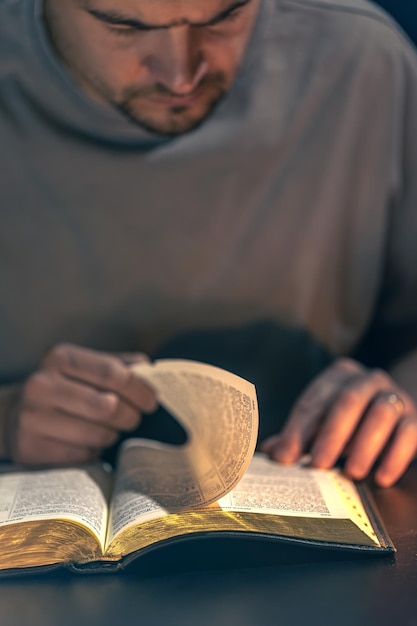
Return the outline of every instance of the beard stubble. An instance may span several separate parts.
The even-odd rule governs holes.
[[[125,90],[123,94],[115,103],[116,107],[133,122],[152,132],[175,136],[195,129],[207,119],[227,93],[227,79],[223,73],[215,73],[205,77],[194,91],[202,93],[202,103],[201,110],[197,115],[193,110],[193,106],[178,104],[168,108],[162,120],[152,113],[148,114],[141,110],[140,101],[146,102],[147,98],[158,97],[178,97],[163,85],[157,84],[150,87],[140,88],[131,87]],[[206,90],[207,94],[205,101],[203,95]]]

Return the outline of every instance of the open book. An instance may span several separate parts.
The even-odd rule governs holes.
[[[281,466],[254,452],[257,438],[258,414],[255,388],[245,380],[218,368],[190,361],[162,360],[152,364],[135,365],[132,373],[155,387],[160,403],[176,418],[186,431],[188,439],[183,446],[175,446],[143,439],[130,439],[122,446],[116,470],[100,466],[29,471],[8,471],[0,475],[0,570],[6,571],[49,566],[66,566],[76,570],[119,569],[156,546],[213,533],[278,539],[283,538],[336,547],[380,553],[392,552],[394,548],[367,496],[337,470],[325,471],[309,468],[303,465]]]

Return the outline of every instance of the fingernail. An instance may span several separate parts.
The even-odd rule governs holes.
[[[352,461],[348,459],[345,464],[344,469],[344,473],[354,480],[362,480],[367,476],[370,469],[369,465],[362,465],[356,461],[357,460]]]
[[[102,392],[102,396],[103,402],[105,409],[110,410],[108,411],[115,410],[117,407],[119,402],[119,398],[115,393],[109,392]]]
[[[389,487],[393,485],[395,481],[393,481],[391,476],[382,472],[377,472],[374,477],[374,479],[377,485],[381,487],[385,488]]]

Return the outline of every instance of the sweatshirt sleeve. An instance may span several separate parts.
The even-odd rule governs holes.
[[[361,348],[359,359],[372,366],[383,367],[388,370],[397,382],[417,400],[417,54],[412,46],[403,41],[401,48],[401,62],[399,66],[399,91],[397,103],[397,118],[394,123],[396,135],[396,152],[394,156],[397,162],[398,182],[395,194],[391,202],[391,212],[386,244],[386,263],[381,291],[372,324]]]
[[[2,461],[9,460],[8,455],[8,437],[11,421],[13,419],[13,415],[17,407],[21,390],[21,385],[10,385],[0,386],[0,462]]]

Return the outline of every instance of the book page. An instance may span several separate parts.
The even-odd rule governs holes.
[[[225,497],[219,500],[219,505],[223,508],[234,511],[247,511],[292,516],[349,518],[346,507],[331,483],[328,472],[307,467],[301,463],[293,465],[281,465],[260,454],[256,454],[253,459],[245,475],[234,490]]]
[[[379,543],[354,484],[340,473],[339,469],[323,470],[308,467],[304,461],[294,465],[281,465],[260,454],[256,454],[244,477],[235,488],[218,502],[223,510],[239,512],[249,512],[297,517],[345,519],[350,519],[379,546]]]
[[[362,531],[380,544],[369,520],[368,516],[357,491],[355,484],[351,481],[338,470],[333,470],[329,478],[340,494],[344,501],[351,518]]]
[[[178,510],[199,508],[218,500],[237,484],[244,474],[252,458],[256,443],[258,430],[258,412],[255,388],[252,384],[239,377],[215,367],[190,361],[172,360],[162,360],[152,364],[141,364],[133,366],[135,373],[150,384],[156,391],[160,402],[178,421],[186,431],[189,440],[182,446],[174,446],[142,439],[130,439],[124,445],[119,459],[116,483],[112,503],[107,543],[127,525],[149,517]]]
[[[5,525],[31,521],[59,519],[71,520],[88,528],[97,538],[102,546],[104,546],[108,513],[107,503],[103,492],[98,483],[89,474],[87,470],[73,469],[61,469],[59,470],[49,470],[0,474],[0,527]]]

